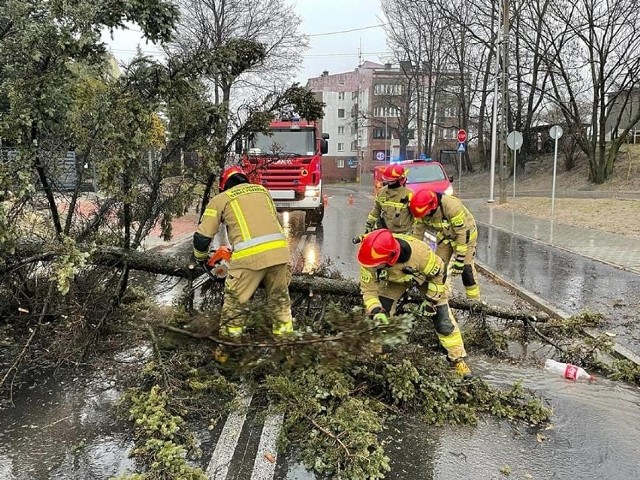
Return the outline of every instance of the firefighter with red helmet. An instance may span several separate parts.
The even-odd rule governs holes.
[[[374,206],[368,215],[365,225],[365,233],[369,233],[379,227],[386,228],[395,233],[410,233],[412,229],[413,219],[408,207],[413,192],[409,188],[405,186],[407,171],[402,165],[396,164],[391,164],[383,171],[382,178],[384,185],[376,194]]]
[[[475,266],[475,260],[477,240],[477,230],[474,217],[458,198],[453,196],[440,194],[430,190],[421,190],[414,194],[410,202],[410,210],[415,219],[412,236],[422,240],[427,228],[435,231],[437,242],[436,254],[444,261],[447,268],[451,262],[451,275],[461,275],[467,298],[480,299],[480,288],[477,280],[478,276]]]
[[[225,300],[221,314],[220,336],[237,337],[243,335],[244,325],[241,308],[252,297],[260,283],[264,283],[268,302],[272,307],[274,314],[272,329],[273,335],[282,336],[293,332],[291,308],[288,286],[290,279],[289,263],[290,253],[285,235],[276,213],[276,208],[268,192],[263,186],[249,183],[247,175],[240,167],[234,166],[224,170],[219,183],[220,193],[211,199],[200,220],[199,226],[193,237],[194,257],[199,262],[206,261],[210,243],[222,224],[226,225],[228,238],[234,248],[225,285]]]
[[[472,373],[465,361],[466,353],[461,333],[448,303],[448,294],[444,281],[444,263],[427,244],[408,235],[392,233],[389,229],[378,229],[366,235],[360,245],[357,255],[357,259],[361,266],[360,277],[360,287],[366,311],[379,324],[388,324],[388,315],[393,315],[398,301],[406,290],[416,283],[424,298],[419,308],[420,315],[431,318],[441,344],[448,352],[448,359],[453,363],[456,373],[464,378]]]

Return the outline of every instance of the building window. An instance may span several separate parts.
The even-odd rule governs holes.
[[[447,118],[457,118],[459,114],[459,107],[457,106],[452,106],[444,108],[443,113],[444,117]]]
[[[409,129],[407,133],[407,139],[411,139],[409,140],[415,139],[415,130],[413,129]]]
[[[338,133],[339,135],[343,135],[345,132],[345,127],[343,126],[338,126]]]
[[[377,127],[373,129],[372,135],[374,139],[384,139],[385,137],[385,128],[383,127]],[[392,138],[391,132],[392,134],[391,129],[387,128],[386,131],[386,136],[387,140]]]
[[[343,108],[339,109],[338,110],[338,118],[345,118],[345,109],[341,109]]]
[[[400,112],[398,108],[394,106],[389,106],[387,107],[374,107],[373,112],[374,117],[400,117]]]
[[[442,138],[445,139],[457,139],[457,135],[458,129],[454,128],[447,128],[443,129],[442,134]]]
[[[357,151],[357,141],[353,141],[352,143],[351,141],[351,151]]]
[[[337,164],[337,168],[344,168],[344,159],[338,159],[336,160]]]
[[[340,152],[344,151],[344,145],[346,144],[342,143],[337,143],[337,150]]]
[[[400,84],[378,84],[374,86],[374,95],[404,95],[405,91],[404,85]]]
[[[345,92],[338,92],[338,100],[345,100]]]

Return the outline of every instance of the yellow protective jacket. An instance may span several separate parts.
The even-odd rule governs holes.
[[[415,238],[422,239],[427,228],[436,232],[437,242],[451,243],[456,255],[465,256],[469,245],[477,240],[477,230],[474,217],[458,198],[454,196],[438,194],[439,200],[439,205],[434,213],[415,220],[412,234]]]
[[[413,194],[412,190],[404,186],[400,186],[396,188],[389,188],[389,186],[385,186],[380,189],[375,198],[374,206],[367,218],[367,223],[372,224],[381,220],[382,227],[387,228],[395,233],[403,233],[407,234],[411,233],[414,219],[409,209],[409,202]]]
[[[207,206],[201,218],[199,226],[194,236],[194,255],[197,260],[207,259],[209,243],[222,224],[226,225],[229,240],[233,248],[231,267],[259,270],[269,267],[290,262],[290,255],[284,231],[278,220],[275,206],[267,190],[260,185],[241,183],[213,197]]]
[[[360,276],[360,287],[366,311],[370,313],[378,307],[383,308],[379,299],[380,291],[386,282],[401,284],[409,289],[413,280],[419,285],[427,284],[427,290],[426,297],[435,303],[446,297],[446,288],[444,284],[444,263],[427,244],[408,235],[394,234],[396,238],[407,242],[411,249],[411,255],[405,263],[398,262],[391,267],[377,268],[361,267]],[[403,272],[403,267],[411,267],[417,274],[410,274]]]

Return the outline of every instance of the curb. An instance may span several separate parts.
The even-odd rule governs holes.
[[[523,288],[504,278],[495,272],[491,270],[484,264],[476,260],[475,263],[477,269],[484,275],[488,277],[496,283],[506,288],[519,297],[531,305],[548,314],[550,317],[561,320],[566,320],[572,316],[556,307],[537,295]],[[628,360],[640,367],[640,357],[625,347],[614,341],[613,352],[616,357]],[[592,338],[596,338],[600,334],[596,329],[586,328],[582,331]]]

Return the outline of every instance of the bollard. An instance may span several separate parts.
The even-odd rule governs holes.
[[[323,206],[326,207],[328,206],[329,200],[327,195],[325,195],[327,194],[323,195]]]
[[[348,205],[353,205],[354,203],[354,199],[353,194],[349,194],[348,201]]]

